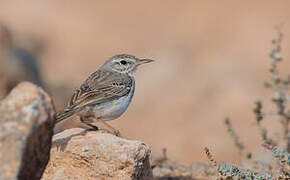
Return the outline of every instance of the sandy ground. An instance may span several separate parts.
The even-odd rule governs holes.
[[[136,74],[136,92],[132,103],[124,116],[109,123],[120,130],[125,137],[141,140],[151,145],[154,154],[160,154],[162,148],[167,148],[168,155],[171,159],[183,162],[188,164],[195,161],[207,161],[203,151],[204,146],[209,147],[214,153],[217,160],[239,162],[240,158],[223,123],[224,116],[230,116],[234,127],[249,151],[256,152],[265,151],[260,147],[261,141],[256,128],[252,111],[255,100],[260,99],[269,103],[271,92],[263,88],[263,83],[268,77],[268,57],[271,46],[271,40],[276,36],[274,27],[284,23],[283,30],[285,34],[282,55],[287,60],[290,55],[288,51],[290,40],[289,30],[290,2],[286,1],[228,1],[224,0],[216,1],[138,1],[81,1],[73,0],[31,1],[11,1],[0,2],[0,22],[7,24],[13,31],[18,42],[26,42],[35,39],[42,40],[45,48],[39,59],[41,71],[48,86],[48,91],[55,100],[57,110],[63,108],[75,87],[76,88],[110,56],[121,53],[128,53],[141,57],[155,59],[155,63],[141,67]],[[269,119],[266,123],[273,131],[279,126],[274,120]],[[281,67],[283,74],[288,72],[290,63],[286,61]],[[63,125],[67,127],[76,125],[70,120]]]

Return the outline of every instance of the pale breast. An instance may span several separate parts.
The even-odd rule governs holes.
[[[112,120],[117,118],[121,116],[127,109],[133,97],[135,89],[135,83],[134,80],[130,91],[127,95],[109,102],[104,103],[96,105],[97,106],[90,107],[90,110],[92,110],[97,118],[99,118],[103,120]]]

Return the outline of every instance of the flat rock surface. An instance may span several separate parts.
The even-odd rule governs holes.
[[[149,163],[150,149],[146,144],[138,141],[124,139],[111,134],[105,133],[101,131],[90,131],[79,128],[75,128],[73,129],[69,129],[57,134],[53,138],[53,146],[51,150],[51,158],[43,176],[42,180],[55,179],[53,180],[68,179],[129,179],[152,179],[152,171]]]

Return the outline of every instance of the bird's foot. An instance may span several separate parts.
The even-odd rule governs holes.
[[[92,126],[94,125],[90,126],[91,127],[87,130],[92,131],[98,131],[100,129],[96,126]]]
[[[90,128],[87,130],[92,131],[96,131],[101,130],[96,126],[95,125],[88,123],[84,123]]]
[[[121,137],[121,134],[119,130],[114,130],[114,134],[118,137]]]

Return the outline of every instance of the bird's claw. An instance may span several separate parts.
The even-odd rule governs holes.
[[[114,130],[114,134],[119,137],[121,136],[120,131],[118,130]]]

